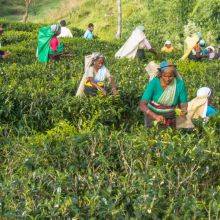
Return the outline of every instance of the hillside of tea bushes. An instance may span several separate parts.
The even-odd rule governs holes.
[[[142,24],[145,26],[147,35],[153,44],[158,44],[168,39],[175,43],[175,47],[180,47],[183,40],[183,27],[187,24],[189,20],[195,23],[198,29],[202,32],[205,39],[209,41],[209,43],[215,43],[216,39],[219,38],[220,20],[220,15],[219,11],[220,5],[220,0],[121,0],[122,4],[122,21],[123,19],[122,37],[126,38],[133,29],[138,25]],[[93,22],[95,26],[95,33],[103,39],[114,40],[117,29],[117,5],[115,0],[90,0],[81,0],[80,7],[73,8],[72,13],[67,13],[66,18],[70,23],[83,29],[87,27],[88,23]]]
[[[114,54],[120,46],[121,42],[111,43],[100,40],[88,41],[81,39],[82,31],[73,28],[74,38],[62,40],[66,46],[66,50],[74,55],[55,63],[50,63],[46,66],[37,62],[35,56],[38,24],[22,24],[4,22],[5,33],[1,40],[3,48],[11,51],[12,55],[8,60],[0,61],[0,212],[0,216],[11,218],[41,219],[58,217],[80,219],[98,218],[103,219],[122,219],[126,218],[167,219],[220,219],[220,159],[219,134],[220,118],[219,114],[206,124],[201,121],[196,121],[196,130],[190,133],[168,129],[160,130],[156,127],[147,130],[143,124],[143,116],[137,106],[147,81],[143,66],[154,57],[146,53],[147,59],[143,61],[114,60]],[[83,73],[83,56],[95,51],[100,51],[106,55],[108,68],[115,77],[121,94],[116,97],[105,97],[79,98],[74,97],[78,85]],[[180,62],[181,51],[178,51],[174,60],[187,85],[190,98],[194,97],[198,88],[202,86],[210,86],[213,90],[213,102],[218,109],[220,92],[219,87],[219,62]],[[156,45],[157,49],[162,45]]]

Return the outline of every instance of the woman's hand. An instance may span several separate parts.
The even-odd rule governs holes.
[[[8,51],[7,50],[3,56],[4,59],[8,58],[8,57],[12,54]]]
[[[106,96],[107,94],[106,90],[104,88],[100,87],[99,88],[99,89],[102,93],[103,96]]]
[[[114,96],[118,95],[118,90],[115,88],[113,88],[112,91],[113,95],[116,95]]]
[[[160,115],[155,115],[154,117],[156,121],[161,122],[164,124],[165,124],[165,120],[164,116]]]
[[[109,79],[110,85],[111,83],[112,91],[113,95],[118,95],[118,92],[116,88],[117,88],[113,77],[111,76]]]
[[[186,116],[187,114],[188,103],[184,103],[186,104],[180,104],[180,111],[181,109],[180,114],[179,116]]]

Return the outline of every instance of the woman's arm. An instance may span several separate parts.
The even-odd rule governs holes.
[[[140,101],[139,106],[140,110],[148,116],[155,120],[159,122],[165,123],[165,119],[162,115],[158,115],[152,111],[147,107],[147,102],[145,101]]]
[[[117,88],[115,82],[114,78],[111,76],[109,77],[109,81],[111,85],[113,94],[116,95],[118,94]]]
[[[90,82],[92,86],[96,88],[96,89],[100,89],[101,91],[102,87],[98,86],[98,84],[94,82],[94,81],[93,77],[88,77],[87,80],[87,82]]]
[[[179,107],[181,110],[180,116],[183,116],[187,114],[188,102],[188,94],[187,89],[183,80],[182,81],[182,86],[179,96]]]
[[[103,95],[106,95],[106,92],[104,88],[100,86],[98,86],[98,84],[94,82],[94,81],[93,77],[88,77],[87,80],[87,82],[90,82],[93,87],[101,91],[102,91]]]
[[[198,58],[208,58],[208,55],[201,55],[200,52],[196,52],[196,53],[195,57]]]
[[[183,103],[179,105],[179,107],[181,111],[179,114],[179,116],[185,116],[187,113],[188,103]]]

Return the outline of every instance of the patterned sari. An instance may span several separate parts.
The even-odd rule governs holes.
[[[164,91],[157,102],[153,101],[149,102],[148,104],[148,108],[155,113],[159,115],[161,115],[165,117],[165,126],[175,126],[176,117],[175,116],[175,106],[173,106],[173,102],[175,97],[177,84],[176,79],[173,80],[173,81]]]

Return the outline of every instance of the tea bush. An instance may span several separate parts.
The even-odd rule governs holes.
[[[189,133],[168,129],[163,131],[156,127],[147,130],[143,124],[143,117],[138,108],[138,103],[147,81],[144,69],[147,62],[155,58],[147,52],[145,60],[115,60],[114,55],[120,46],[122,42],[107,42],[99,40],[89,41],[81,39],[82,31],[76,29],[73,39],[62,40],[66,46],[65,50],[73,57],[63,58],[60,62],[43,65],[37,62],[35,57],[37,25],[24,25],[4,22],[8,29],[4,37],[4,47],[12,52],[12,56],[8,60],[0,61],[0,116],[1,120],[0,131],[0,216],[11,218],[84,218],[140,218],[158,219],[163,218],[204,219],[208,217],[212,219],[218,219],[220,214],[219,161],[220,154],[219,145],[219,131],[220,119],[219,114],[206,124],[196,121],[196,131]],[[83,73],[84,56],[98,50],[105,54],[108,67],[115,78],[120,92],[119,96],[83,98],[74,97]],[[178,61],[180,56],[179,51],[173,59],[186,83],[190,98],[194,97],[198,88],[202,86],[208,86],[212,88],[214,93],[213,102],[219,109],[219,61],[206,62]]]

